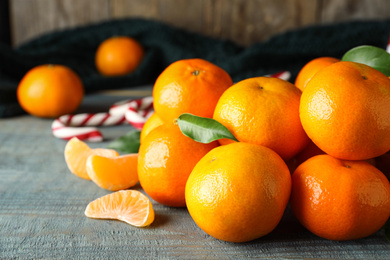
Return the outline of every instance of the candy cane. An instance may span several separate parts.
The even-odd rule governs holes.
[[[69,140],[73,137],[92,142],[100,142],[103,140],[103,136],[99,130],[95,126],[108,126],[121,124],[126,122],[124,115],[111,115],[108,113],[81,113],[83,114],[69,115],[64,115],[55,120],[52,124],[52,129],[53,135],[57,137],[65,140]],[[90,127],[83,127],[85,126],[92,126]]]
[[[124,114],[127,121],[130,124],[135,128],[141,130],[146,121],[154,112],[153,107],[153,97],[149,96],[141,99],[135,100],[127,100],[116,103],[110,108],[109,113],[112,114],[120,114],[118,115]]]
[[[68,115],[64,115],[58,118],[59,121],[68,126],[109,126],[122,124],[126,121],[124,115],[113,115],[109,113],[82,113],[84,114]]]
[[[288,71],[280,71],[282,72],[275,73],[271,75],[267,75],[270,77],[278,78],[288,81],[291,77],[291,73]]]
[[[81,140],[93,142],[99,142],[103,141],[103,136],[96,126],[111,126],[125,123],[129,123],[137,129],[142,129],[145,122],[151,115],[153,112],[153,97],[147,97],[136,100],[127,100],[116,103],[112,105],[108,113],[104,112],[100,113],[86,113],[71,115],[64,115],[53,121],[52,126],[52,132],[55,137],[67,140],[71,139],[73,137],[77,137]]]
[[[99,130],[95,127],[70,127],[61,122],[59,119],[55,119],[57,120],[54,120],[51,126],[53,135],[58,138],[66,140],[70,140],[71,138],[76,137],[80,139],[80,140],[84,140],[92,142],[99,142],[103,141],[103,136]]]
[[[389,39],[386,50],[389,54],[390,52],[390,37],[389,35]]]

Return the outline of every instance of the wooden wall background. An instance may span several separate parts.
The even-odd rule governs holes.
[[[9,0],[12,45],[16,46],[42,34],[57,30],[104,21],[129,17],[141,17],[160,21],[195,32],[210,36],[232,40],[239,44],[245,45],[264,40],[273,35],[289,30],[310,25],[332,23],[355,20],[386,19],[390,18],[390,0]]]

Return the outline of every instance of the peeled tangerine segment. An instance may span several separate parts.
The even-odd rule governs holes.
[[[88,157],[86,165],[87,172],[91,180],[97,184],[100,187],[108,190],[115,191],[127,189],[133,186],[138,183],[138,174],[137,170],[138,154],[136,153],[113,157],[107,157],[99,155],[92,155]]]
[[[70,171],[77,176],[84,179],[90,180],[89,176],[86,169],[86,162],[88,157],[95,154],[104,156],[109,157],[114,157],[119,156],[118,152],[114,150],[101,148],[92,149],[84,142],[75,137],[74,137],[66,143],[64,154],[66,163]]]
[[[150,225],[154,220],[154,211],[150,200],[142,193],[136,190],[121,190],[101,197],[89,203],[85,211],[85,215],[90,218],[105,219],[116,219],[137,227],[144,227]]]

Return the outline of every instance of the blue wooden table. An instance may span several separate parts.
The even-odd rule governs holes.
[[[340,259],[390,259],[390,243],[386,240],[383,229],[369,237],[360,240],[339,242],[322,239],[310,233],[299,224],[288,208],[280,224],[271,234],[251,242],[239,244],[225,242],[214,239],[206,234],[196,226],[185,208],[172,208],[161,205],[152,200],[156,215],[155,222],[148,228],[137,228],[119,221],[90,219],[84,216],[84,210],[89,202],[110,192],[96,186],[93,182],[81,179],[70,173],[65,163],[63,154],[66,141],[54,138],[50,127],[53,120],[41,119],[26,115],[13,118],[0,120],[0,259],[154,259],[158,258],[169,259],[198,259],[211,258],[215,259],[262,258],[268,259],[313,258]],[[80,111],[94,112],[103,112],[114,102],[128,98],[95,94],[86,97]],[[88,143],[92,148],[104,147],[112,140],[130,131],[132,127],[128,125],[101,128],[106,140],[101,143]],[[135,189],[142,190],[138,184]]]

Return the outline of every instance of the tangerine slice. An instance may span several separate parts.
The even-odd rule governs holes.
[[[138,154],[136,153],[113,157],[107,157],[99,155],[93,155],[89,156],[87,160],[86,165],[87,172],[91,180],[96,183],[100,187],[112,191],[116,191],[129,188],[133,186],[138,183],[138,174],[137,170]]]
[[[88,157],[93,154],[105,156],[110,157],[114,157],[119,156],[118,152],[114,150],[101,148],[92,149],[84,142],[80,140],[76,137],[74,137],[68,141],[65,147],[64,154],[66,163],[70,171],[77,176],[84,179],[90,180],[86,168],[86,162]]]
[[[89,203],[85,211],[85,215],[90,218],[103,219],[116,219],[137,227],[144,227],[150,225],[154,220],[155,214],[150,200],[143,194],[139,191],[135,190],[122,190],[101,197]]]

